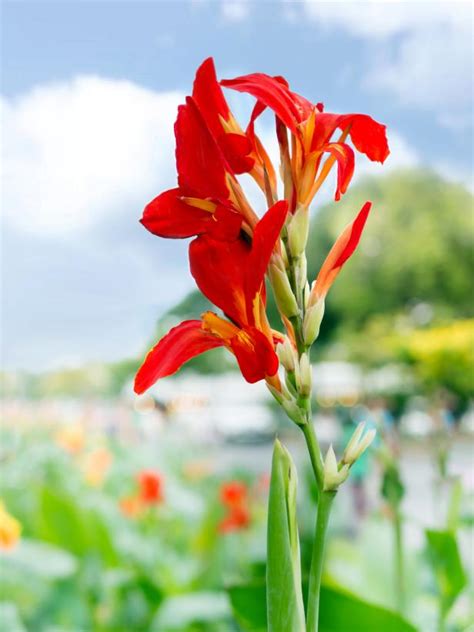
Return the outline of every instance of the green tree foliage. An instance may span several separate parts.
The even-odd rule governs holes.
[[[324,206],[316,215],[311,228],[309,269],[313,278],[338,235],[353,218],[366,200],[373,201],[373,207],[359,247],[334,284],[327,301],[326,331],[343,322],[345,328],[357,329],[376,315],[407,313],[418,303],[428,304],[432,309],[434,319],[452,319],[471,316],[473,312],[472,292],[474,288],[472,278],[473,260],[472,239],[474,234],[472,216],[473,196],[461,186],[448,183],[435,174],[421,170],[402,171],[380,178],[367,179],[356,186],[338,203]]]

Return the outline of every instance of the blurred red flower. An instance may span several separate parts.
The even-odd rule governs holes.
[[[245,484],[239,481],[232,481],[221,484],[220,497],[223,504],[231,507],[240,505],[247,501],[247,488]]]
[[[145,504],[156,504],[164,501],[164,483],[162,475],[152,470],[142,470],[138,475],[139,490],[138,497]]]
[[[249,526],[251,521],[248,498],[248,488],[243,482],[237,481],[230,481],[222,484],[220,490],[220,499],[222,503],[227,509],[227,513],[223,520],[219,523],[218,527],[219,533],[226,533],[237,530],[243,529]]]

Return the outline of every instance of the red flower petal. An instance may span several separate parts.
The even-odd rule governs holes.
[[[230,115],[230,111],[217,78],[213,59],[209,56],[201,65],[198,69],[194,80],[192,97],[200,111],[207,125],[216,139],[222,134],[222,125],[219,119],[220,115],[225,121],[229,120]]]
[[[277,373],[279,365],[278,359],[272,345],[266,336],[259,330],[254,327],[246,327],[245,329],[241,329],[237,335],[232,338],[230,342],[232,350],[236,358],[243,376],[248,383],[254,383],[263,379],[267,376],[272,376]]]
[[[176,157],[179,187],[185,195],[224,201],[228,199],[229,191],[226,182],[226,174],[229,173],[229,168],[221,151],[206,125],[197,107],[192,98],[188,97],[185,105],[179,106],[177,119],[175,124],[176,146]]]
[[[367,115],[361,114],[348,114],[344,115],[327,113],[319,113],[315,119],[315,125],[311,149],[313,151],[322,148],[331,138],[337,128],[344,130],[350,126],[349,135],[354,145],[358,151],[365,154],[372,161],[384,162],[390,152],[386,136],[386,126],[379,123]]]
[[[337,186],[335,196],[335,200],[338,201],[342,195],[346,192],[354,172],[354,153],[351,147],[344,143],[330,143],[325,146],[324,151],[332,154],[336,158],[338,165],[338,169]]]
[[[371,208],[371,202],[366,202],[353,222],[347,226],[338,238],[332,248],[323,264],[317,277],[314,292],[316,299],[318,299],[325,296],[345,263],[354,252],[358,244],[369,213]]]
[[[275,113],[282,121],[293,133],[297,133],[297,125],[308,117],[312,107],[311,104],[302,97],[293,93],[289,90],[288,85],[284,79],[280,77],[274,77],[261,73],[255,73],[228,80],[222,80],[220,85],[242,92],[248,93],[255,97],[261,104],[272,109]],[[253,113],[253,120],[263,111],[261,106],[258,107],[257,114]]]
[[[253,148],[247,137],[243,134],[225,132],[221,120],[229,121],[231,113],[220,86],[217,80],[213,59],[208,57],[197,70],[193,88],[193,98],[206,124],[222,151],[230,167],[235,174],[246,173],[252,169],[254,162],[248,155]]]
[[[199,320],[189,320],[181,323],[169,331],[147,355],[135,378],[134,389],[137,394],[143,393],[159,379],[174,374],[181,366],[192,358],[206,351],[223,345],[224,341],[203,330]]]
[[[288,210],[288,203],[285,201],[279,201],[269,209],[255,227],[253,237],[252,246],[246,266],[246,283],[245,290],[247,302],[247,315],[249,323],[254,323],[253,314],[253,302],[255,297],[262,287],[269,261],[285,221]]]
[[[189,251],[191,273],[202,293],[215,305],[221,309],[232,320],[242,326],[247,323],[244,289],[244,277],[245,263],[249,254],[250,246],[241,239],[231,242],[218,241],[205,236],[200,236],[191,243]]]
[[[174,238],[184,238],[200,234],[207,231],[213,215],[209,212],[195,207],[191,207],[180,199],[181,193],[180,189],[176,188],[164,192],[155,198],[145,207],[141,223],[152,233],[161,237]]]

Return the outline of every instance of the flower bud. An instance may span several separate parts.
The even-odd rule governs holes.
[[[315,341],[319,334],[320,326],[324,315],[325,305],[324,299],[320,299],[315,304],[310,306],[305,315],[303,323],[303,337],[305,345],[310,345]]]
[[[312,371],[308,353],[303,353],[300,358],[299,363],[298,381],[299,389],[301,395],[307,396],[311,393],[312,383]]]
[[[298,288],[304,290],[305,286],[307,282],[307,260],[304,252],[298,259],[295,267],[296,281]]]
[[[274,292],[277,305],[280,312],[285,316],[289,318],[298,314],[298,306],[294,295],[291,288],[287,274],[272,263],[269,267],[269,276]]]
[[[294,399],[290,400],[283,400],[282,405],[289,418],[293,420],[297,425],[304,425],[306,422],[304,415],[300,407],[296,403]]]
[[[268,389],[275,399],[280,405],[282,405],[284,397],[283,393],[279,390],[267,382],[266,381],[266,385]]]
[[[336,491],[341,484],[346,480],[349,474],[349,465],[345,464],[339,470],[335,452],[331,443],[327,452],[324,463],[323,474],[323,487],[324,491]]]
[[[285,336],[284,341],[279,343],[276,348],[276,352],[280,362],[287,372],[295,372],[295,351],[292,344],[287,336]]]
[[[302,206],[298,206],[288,226],[288,241],[290,252],[293,257],[299,257],[304,252],[308,238],[309,226],[309,212],[307,207]]]
[[[358,425],[345,449],[343,456],[343,462],[349,466],[350,466],[357,460],[373,441],[376,435],[376,430],[372,429],[366,432],[364,436],[362,436],[365,428],[365,422],[358,423]]]

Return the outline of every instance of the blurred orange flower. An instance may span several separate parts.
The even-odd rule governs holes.
[[[86,455],[84,462],[84,475],[86,480],[90,485],[95,486],[101,485],[112,463],[112,454],[105,448],[99,448]]]
[[[13,517],[6,509],[3,503],[0,500],[0,550],[9,550],[13,549],[19,539],[21,532],[21,523]]]
[[[142,512],[143,507],[141,499],[137,496],[129,496],[123,498],[119,500],[119,506],[123,514],[128,517],[133,518],[138,516]]]
[[[76,454],[80,452],[84,446],[85,440],[83,427],[78,425],[74,425],[72,426],[66,426],[58,431],[55,436],[55,440],[58,445],[71,454]]]

